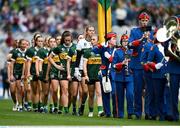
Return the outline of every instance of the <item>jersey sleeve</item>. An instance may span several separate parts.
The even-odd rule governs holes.
[[[34,55],[33,51],[32,51],[30,47],[29,50],[28,48],[25,54],[26,58],[27,59],[32,60],[32,58]]]
[[[17,56],[17,52],[15,51],[13,51],[12,54],[11,60],[14,61],[16,60]]]
[[[38,50],[40,51],[37,52],[38,59],[42,61],[44,60],[45,56],[42,48]]]
[[[60,47],[59,45],[58,47],[54,48],[51,53],[54,55],[58,55],[60,52],[61,54]]]

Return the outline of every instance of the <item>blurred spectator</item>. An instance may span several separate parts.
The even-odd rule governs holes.
[[[3,91],[3,97],[5,97],[5,91],[7,91],[8,98],[10,96],[9,93],[9,84],[7,72],[7,65],[6,63],[3,69],[2,68],[0,72],[2,77]]]
[[[12,36],[12,35],[11,31],[8,31],[8,35],[6,41],[7,46],[10,47],[13,45],[14,39]]]

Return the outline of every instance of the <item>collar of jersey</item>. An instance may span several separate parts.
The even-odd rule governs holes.
[[[21,53],[25,53],[26,52],[26,48],[23,52],[19,47],[18,49]]]
[[[69,48],[72,46],[72,42],[69,46],[65,46],[67,45],[63,44],[64,47]]]

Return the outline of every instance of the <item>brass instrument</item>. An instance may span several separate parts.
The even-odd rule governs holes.
[[[163,27],[158,30],[156,36],[158,41],[160,42],[164,42],[170,39],[168,49],[168,53],[171,55],[169,56],[173,56],[176,60],[180,62],[180,17],[174,16],[173,16],[169,18],[164,22]]]

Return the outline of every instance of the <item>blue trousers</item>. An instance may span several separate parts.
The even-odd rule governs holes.
[[[110,93],[104,93],[102,86],[101,86],[102,94],[102,98],[104,111],[107,117],[111,116],[111,106],[110,103],[111,105],[110,101],[111,97],[112,97],[112,102],[113,112],[113,116],[116,117],[117,116],[116,107],[116,99],[115,88],[116,90],[115,85],[115,81],[110,78],[112,88],[112,92]],[[102,81],[101,84],[102,85]]]
[[[172,104],[171,105],[172,109],[171,107],[173,119],[176,121],[180,120],[179,119],[178,103],[178,96],[179,92],[180,78],[180,74],[170,74],[170,88],[171,96]]]
[[[141,69],[133,69],[134,84],[134,110],[135,114],[137,117],[141,117],[142,113],[142,94],[143,80],[143,70]]]
[[[166,84],[166,79],[164,78],[153,78],[153,84],[155,91],[155,102],[156,106],[155,107],[157,112],[157,116],[161,117],[160,118],[160,120],[164,120],[165,116],[165,114],[163,110],[164,108],[164,92]]]
[[[154,101],[155,95],[154,88],[152,82],[152,77],[150,73],[148,73],[144,72],[145,87],[145,114],[149,116],[154,116],[156,115],[155,104],[155,99]]]
[[[116,103],[118,107],[117,112],[119,118],[123,118],[124,116],[124,101],[125,93],[126,91],[127,107],[127,113],[129,114],[133,114],[134,112],[133,102],[134,98],[134,91],[133,93],[134,88],[133,81],[129,82],[124,82],[116,81],[116,89],[117,99],[117,103]]]

